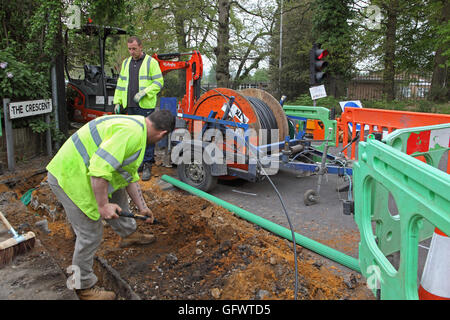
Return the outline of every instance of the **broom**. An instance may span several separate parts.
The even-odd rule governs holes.
[[[0,213],[0,218],[8,230],[13,236],[13,237],[6,240],[0,243],[0,266],[10,263],[15,256],[25,253],[34,248],[35,242],[35,234],[31,231],[25,234],[20,235],[15,231],[1,212]]]

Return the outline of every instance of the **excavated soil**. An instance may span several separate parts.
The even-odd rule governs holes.
[[[246,221],[226,210],[207,201],[174,188],[164,190],[160,188],[160,178],[162,174],[177,175],[173,169],[155,165],[153,171],[154,175],[149,182],[140,182],[145,199],[159,223],[153,225],[138,221],[138,231],[155,234],[157,241],[149,245],[124,248],[119,247],[120,237],[105,223],[103,240],[96,256],[112,266],[140,299],[294,299],[294,258],[292,243]],[[70,225],[66,221],[63,208],[56,200],[46,182],[46,173],[29,166],[12,175],[0,177],[0,210],[6,214],[11,224],[21,232],[33,231],[63,271],[70,265],[75,241]],[[298,299],[351,299],[371,299],[359,274],[351,273],[349,277],[343,278],[316,261],[308,250],[297,245],[298,259]],[[26,206],[19,199],[31,188],[37,188],[32,194],[30,205]],[[101,274],[105,272],[96,259],[95,267],[100,280],[99,286],[108,287]],[[34,223],[47,219],[49,232],[45,232]],[[35,166],[43,168],[42,161]],[[118,299],[128,299],[123,296]]]

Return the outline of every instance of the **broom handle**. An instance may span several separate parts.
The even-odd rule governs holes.
[[[0,210],[0,218],[5,226],[6,226],[9,231],[10,229],[11,231],[12,227],[8,221],[4,216],[2,212]]]

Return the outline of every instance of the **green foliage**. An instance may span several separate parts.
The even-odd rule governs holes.
[[[322,45],[322,48],[328,49],[330,55],[326,58],[329,62],[328,72],[340,78],[346,79],[350,77],[354,64],[352,60],[352,45],[355,33],[354,26],[348,22],[354,18],[354,14],[350,6],[353,1],[349,0],[345,1],[341,0],[318,0],[314,2],[313,31],[316,42]]]
[[[42,116],[36,116],[38,117],[33,117],[28,123],[33,132],[41,134],[45,133],[49,128],[51,131],[51,135],[53,140],[59,142],[64,142],[67,138],[62,132],[57,129],[54,121],[51,121],[50,124],[49,124],[42,120]]]
[[[443,55],[447,56],[448,60],[447,58],[446,66],[450,66],[450,21],[443,25],[442,26],[438,32],[439,38],[445,45],[445,48],[448,48],[444,51]]]
[[[116,27],[122,24],[129,19],[129,14],[133,7],[133,2],[121,0],[75,0],[73,4],[80,6],[84,14],[82,23],[88,22],[88,19],[91,19],[93,24],[100,25],[107,25],[112,26],[111,23],[114,22]]]
[[[60,0],[25,0],[23,1],[3,1],[0,13],[3,20],[3,31],[0,35],[1,43],[0,62],[7,62],[7,67],[0,70],[0,91],[4,97],[9,97],[12,101],[27,100],[38,98],[48,98],[51,93],[49,84],[50,80],[50,67],[52,59],[57,53],[62,44],[57,42],[57,38],[61,21],[60,17],[63,8]]]
[[[259,69],[254,72],[254,73],[251,77],[252,80],[256,82],[266,82],[269,80],[269,76],[268,71],[267,69]]]
[[[446,63],[445,66],[450,67],[450,22],[449,17],[445,17],[448,19],[447,20],[446,22],[443,17],[437,17],[434,22],[437,36],[435,40],[436,42],[435,47],[435,49],[442,48],[443,48],[443,56],[447,57]],[[440,7],[437,8],[441,9]]]
[[[397,44],[396,55],[397,53],[396,69],[403,71],[417,70],[426,71],[431,71],[433,67],[434,49],[433,49],[435,40],[436,28],[429,20],[437,8],[434,6],[433,1],[422,0],[418,1],[411,1],[409,0],[405,3],[401,2],[401,11],[398,18]]]
[[[316,106],[320,107],[324,107],[329,109],[333,109],[333,107],[336,111],[336,115],[341,113],[341,108],[339,102],[340,101],[344,101],[347,99],[343,98],[336,98],[332,96],[329,96],[316,100]],[[284,104],[288,105],[311,106],[313,106],[313,102],[310,95],[308,94],[303,94],[298,97],[292,100],[293,101],[289,100]]]
[[[267,69],[257,69],[253,74],[249,75],[242,79],[241,79],[240,83],[253,83],[268,82],[269,80],[269,74]]]
[[[364,108],[383,109],[389,110],[406,111],[418,112],[433,113],[450,114],[450,103],[438,103],[426,100],[395,100],[391,101],[379,100],[361,100],[362,104]]]
[[[439,1],[429,0],[375,0],[370,3],[380,9],[381,18],[378,27],[367,25],[367,13],[364,8],[356,8],[357,14],[353,22],[357,30],[354,44],[356,56],[359,62],[365,61],[366,70],[384,69],[384,61],[386,41],[387,24],[387,11],[392,8],[394,4],[398,7],[396,11],[397,14],[395,47],[395,59],[394,63],[397,74],[403,71],[432,71],[434,52],[438,38],[436,31],[437,30],[435,20],[440,11]]]
[[[308,92],[309,84],[309,51],[314,40],[313,36],[311,32],[312,26],[312,11],[309,4],[299,0],[284,1],[282,46],[282,60],[282,69],[279,68],[280,48],[280,37],[279,14],[277,18],[277,25],[272,36],[269,75],[272,86],[273,95],[280,99],[282,95],[286,95],[289,99],[293,99],[301,93]]]
[[[31,65],[17,60],[11,52],[7,49],[0,52],[0,96],[9,98],[13,101],[20,101],[36,99],[48,98],[50,94],[48,79],[44,73],[35,71]]]
[[[0,96],[10,98],[12,102],[39,99],[45,99],[51,97],[50,78],[50,69],[53,58],[61,51],[62,42],[59,38],[61,25],[61,18],[64,8],[60,0],[24,0],[22,1],[3,1],[0,13],[3,23],[3,29],[0,35]],[[21,127],[30,126],[35,133],[42,133],[50,126],[41,120],[43,116],[35,116],[18,119],[13,122],[13,127]],[[60,142],[65,139],[64,135],[57,129],[54,122],[50,125],[53,139]]]
[[[450,114],[450,103],[438,103],[425,100],[395,100],[391,101],[379,100],[360,100],[364,108],[381,109],[389,110],[406,111],[418,112],[433,113]],[[324,107],[329,109],[334,108],[339,116],[342,112],[339,102],[343,101],[349,100],[345,97],[337,98],[330,96],[316,100],[316,105],[320,107]],[[309,94],[303,94],[293,100],[289,100],[284,104],[290,105],[313,106],[313,102]]]
[[[204,77],[204,82],[202,83],[215,84],[217,83],[216,76],[215,65],[211,66],[206,75],[206,77]]]

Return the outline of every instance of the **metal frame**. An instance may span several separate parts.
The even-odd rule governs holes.
[[[233,138],[243,146],[249,147],[249,153],[259,155],[268,151],[274,148],[281,151],[277,154],[266,157],[267,160],[278,161],[282,168],[301,171],[317,172],[321,171],[321,163],[307,163],[295,160],[290,160],[290,156],[288,148],[296,145],[303,144],[307,153],[323,158],[324,153],[311,145],[312,142],[334,142],[334,140],[316,140],[302,139],[305,135],[305,130],[298,132],[294,138],[285,137],[285,140],[277,143],[255,146],[249,143],[247,139],[244,140],[241,136],[233,132]],[[225,129],[228,127],[244,129],[245,133],[249,128],[248,124],[231,121],[221,119],[215,118],[215,114],[212,110],[208,117],[199,116],[188,114],[178,113],[179,118],[197,121],[201,121],[205,123],[202,129],[202,135],[208,128]],[[257,164],[248,163],[248,171],[228,166],[228,175],[238,177],[253,182],[257,181],[261,178],[259,173]],[[342,176],[346,175],[350,176],[354,173],[351,167],[349,167],[325,164],[325,167],[322,169],[324,173],[336,174]],[[327,153],[326,160],[336,161],[340,158]],[[296,116],[287,116],[290,118],[303,121],[309,120],[307,118]]]

